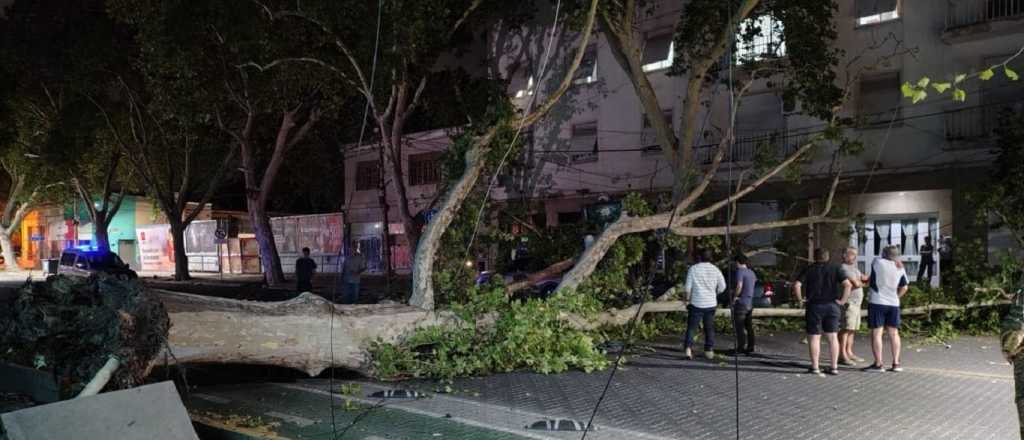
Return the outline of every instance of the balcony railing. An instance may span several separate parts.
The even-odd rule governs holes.
[[[945,116],[945,136],[947,140],[954,141],[964,141],[984,139],[990,136],[993,132],[995,125],[994,121],[996,117],[995,110],[989,107],[975,107],[947,112]]]
[[[782,159],[793,153],[805,142],[809,140],[812,135],[808,133],[788,134],[784,131],[768,131],[759,133],[737,137],[734,144],[723,160],[725,162],[746,163],[753,162],[759,158],[770,159]],[[717,149],[717,144],[698,146],[695,151],[695,158],[702,166],[711,164]]]
[[[1024,18],[1024,0],[949,0],[947,12],[946,29],[949,30],[998,20]]]

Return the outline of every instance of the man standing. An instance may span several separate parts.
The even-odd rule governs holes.
[[[854,247],[848,247],[844,254],[843,275],[851,284],[853,289],[843,310],[839,334],[840,354],[839,364],[851,366],[856,362],[863,362],[863,359],[853,353],[853,344],[856,331],[860,329],[861,317],[861,307],[863,299],[863,283],[868,282],[868,277],[861,273],[857,265],[858,250]]]
[[[302,249],[302,257],[298,258],[295,263],[295,270],[297,282],[297,290],[300,292],[312,292],[312,281],[313,275],[317,267],[315,261],[310,258],[310,250],[307,246]]]
[[[920,247],[920,264],[917,276],[917,282],[926,285],[930,285],[935,263],[934,256],[935,250],[930,236],[925,236],[924,239],[925,243]],[[925,278],[925,273],[927,270],[927,275]]]
[[[838,342],[837,333],[842,306],[850,295],[852,284],[844,276],[840,266],[829,262],[830,254],[827,249],[819,248],[814,251],[815,262],[806,268],[793,286],[797,299],[806,304],[805,317],[811,366],[807,373],[823,376],[819,367],[820,345],[822,332],[828,338],[830,353],[830,367],[825,373],[832,375],[838,375],[838,360],[840,349]],[[844,293],[837,295],[837,289],[841,285]],[[806,300],[801,293],[806,293]]]
[[[366,269],[366,260],[361,254],[361,249],[356,247],[353,254],[346,259],[343,268],[343,273],[344,287],[342,304],[355,304],[358,302],[360,287],[361,275]]]
[[[732,311],[733,320],[736,337],[736,351],[748,354],[753,353],[755,348],[755,338],[752,320],[753,296],[754,288],[757,281],[756,275],[748,266],[749,261],[747,255],[739,254],[734,258],[736,266],[734,277],[735,290]]]
[[[883,328],[889,336],[893,361],[892,367],[888,371],[897,372],[902,372],[900,361],[901,342],[899,332],[900,320],[900,298],[907,292],[908,284],[906,273],[899,263],[899,249],[894,246],[888,246],[882,250],[882,258],[876,258],[872,265],[872,270],[870,278],[870,286],[871,292],[868,309],[868,322],[872,338],[872,349],[875,361],[873,365],[862,369],[867,372],[884,372],[882,353],[883,343],[882,336]]]
[[[691,347],[692,347],[696,334],[702,322],[705,338],[705,357],[710,360],[714,360],[714,319],[718,301],[716,296],[726,290],[726,283],[722,272],[712,264],[712,252],[708,249],[704,249],[697,254],[697,263],[689,268],[684,288],[689,298],[687,328],[685,335],[685,356],[689,359],[693,358]]]

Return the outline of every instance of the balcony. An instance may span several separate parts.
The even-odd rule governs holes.
[[[795,151],[813,135],[809,133],[802,133],[790,134],[784,131],[767,131],[737,137],[734,146],[727,154],[723,161],[728,162],[749,164],[759,158],[770,159],[783,159]],[[695,160],[702,165],[711,165],[717,148],[717,143],[695,147]]]
[[[946,26],[941,39],[948,44],[975,41],[991,37],[1024,33],[1024,0],[947,0]]]

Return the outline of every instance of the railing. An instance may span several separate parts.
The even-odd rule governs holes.
[[[1024,0],[948,0],[946,30],[1004,19],[1024,18]]]
[[[945,136],[947,140],[958,141],[983,139],[992,135],[997,123],[1002,107],[987,106],[969,108],[947,112],[945,116]]]
[[[732,147],[723,160],[727,162],[753,162],[759,159],[772,160],[783,159],[797,150],[803,143],[808,141],[812,135],[808,133],[788,134],[783,131],[770,131],[756,134],[738,137]],[[695,160],[702,165],[710,165],[717,150],[717,144],[700,146],[695,149]]]

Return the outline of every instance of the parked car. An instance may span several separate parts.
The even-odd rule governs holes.
[[[121,280],[137,279],[137,273],[121,260],[118,255],[110,252],[76,249],[66,249],[61,256],[57,272],[59,274],[71,276],[87,277],[99,273],[107,274]]]

